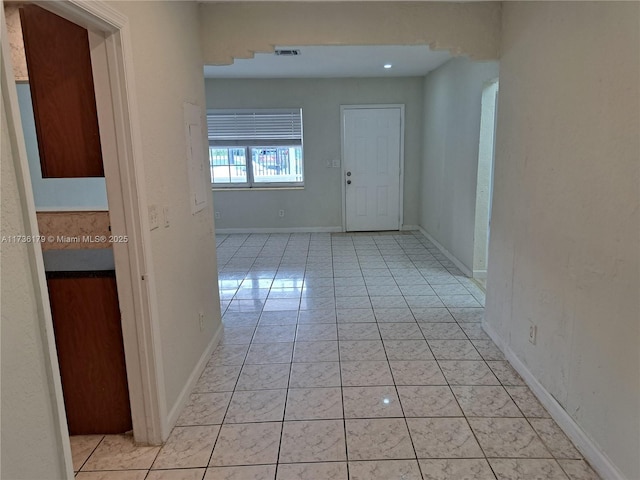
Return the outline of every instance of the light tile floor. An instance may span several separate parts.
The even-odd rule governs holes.
[[[225,332],[164,447],[136,447],[127,436],[72,437],[73,457],[78,479],[153,480],[371,480],[554,479],[589,480],[598,478],[481,328],[484,294],[425,238],[416,233],[360,234],[222,235],[217,237],[220,293]]]

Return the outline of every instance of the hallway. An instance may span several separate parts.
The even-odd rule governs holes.
[[[459,272],[425,237],[415,231],[389,234],[266,234],[217,236],[224,333],[165,447],[135,447],[128,436],[92,436],[71,438],[77,479],[160,480],[275,480],[368,480],[555,479],[590,480],[598,478],[481,328],[484,294],[474,283]]]

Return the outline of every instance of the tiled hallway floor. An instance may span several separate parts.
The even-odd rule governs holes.
[[[124,436],[73,437],[72,442],[77,479],[196,480],[335,480],[598,479],[481,328],[484,294],[420,234],[409,234],[359,235],[315,234],[218,236],[218,249],[224,333],[165,447],[136,447]]]

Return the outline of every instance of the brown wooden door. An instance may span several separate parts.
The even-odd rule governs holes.
[[[61,374],[62,386],[70,435],[121,433],[131,430],[132,426],[121,323],[115,276],[114,272],[95,272],[91,277],[85,272],[57,273],[48,274],[47,280],[54,326],[55,338]]]
[[[35,5],[25,5],[20,8],[20,12],[34,116],[43,177],[100,177],[104,175],[88,34],[86,29]]]

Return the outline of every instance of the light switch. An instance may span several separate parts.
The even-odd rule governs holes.
[[[153,230],[159,228],[159,217],[158,210],[156,205],[151,205],[148,207],[149,221],[149,226],[150,230]]]
[[[169,208],[168,206],[164,206],[163,209],[163,213],[164,227],[167,228],[170,226],[170,221]]]

